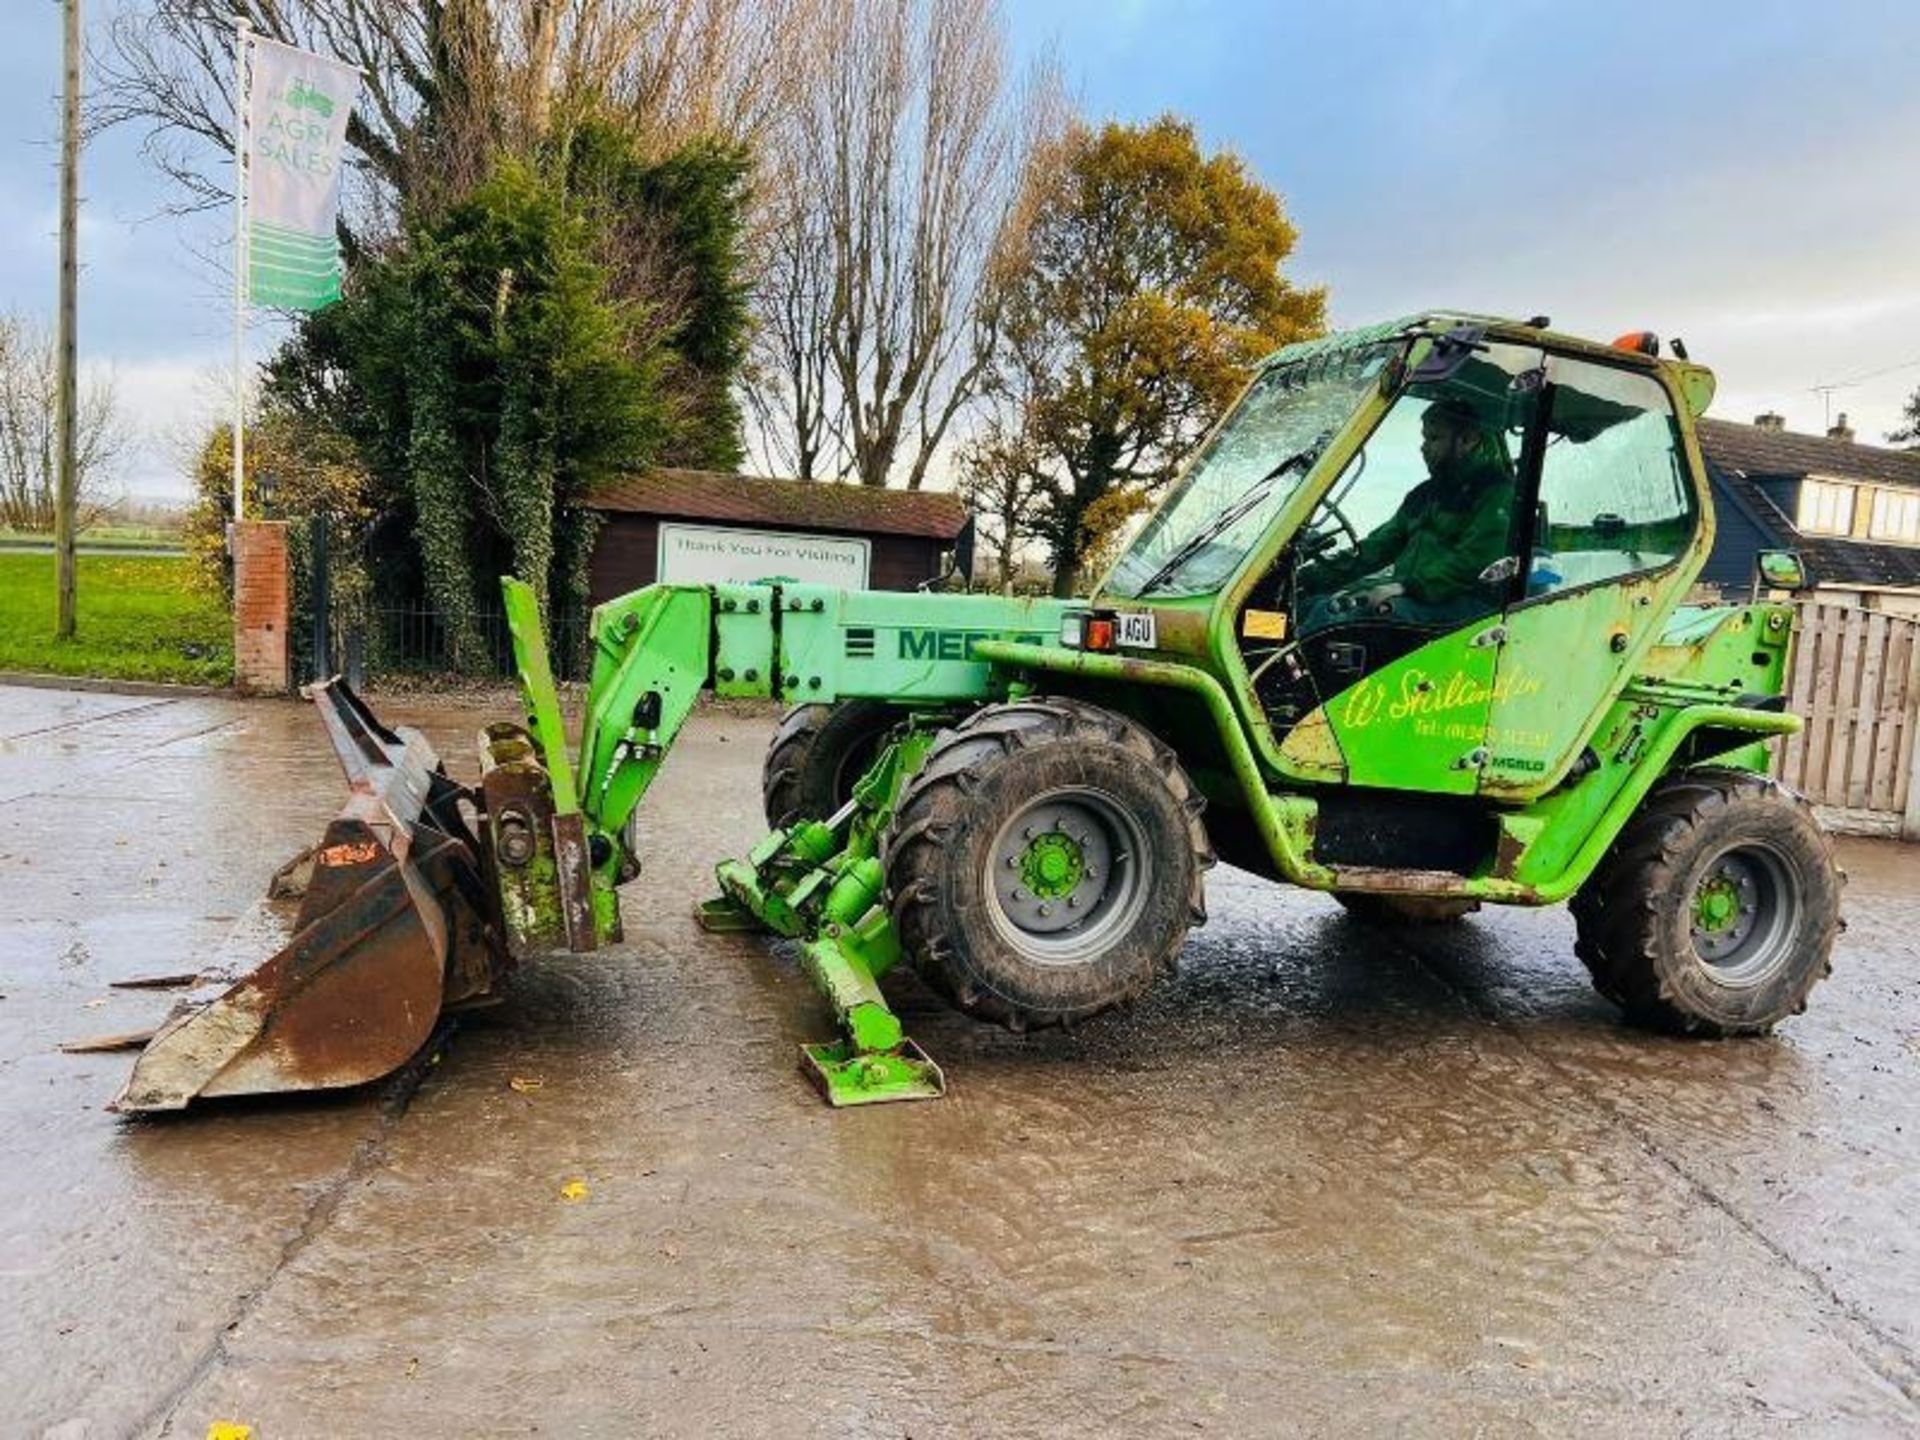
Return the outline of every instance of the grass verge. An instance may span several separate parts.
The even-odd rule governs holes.
[[[233,662],[230,618],[222,602],[193,588],[184,559],[83,554],[78,557],[76,637],[67,643],[55,640],[55,565],[51,553],[0,553],[0,669],[117,679],[222,685],[232,682]]]

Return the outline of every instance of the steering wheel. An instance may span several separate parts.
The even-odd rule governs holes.
[[[1350,549],[1357,550],[1361,542],[1356,529],[1335,503],[1330,499],[1322,501],[1322,507],[1331,517],[1334,523],[1330,528],[1310,528],[1304,531],[1297,550],[1303,560],[1316,560],[1336,547],[1338,539],[1344,535]]]
[[[1358,550],[1362,542],[1355,527],[1335,501],[1329,496],[1322,501],[1322,507],[1334,520],[1337,530],[1345,535],[1349,545],[1353,550]]]

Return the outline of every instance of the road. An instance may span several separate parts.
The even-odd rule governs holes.
[[[1017,1037],[966,1022],[904,980],[892,987],[913,1034],[949,1071],[944,1102],[830,1112],[796,1072],[796,1045],[829,1029],[793,962],[756,937],[704,937],[688,919],[716,860],[752,843],[767,715],[701,711],[647,802],[648,873],[626,898],[627,945],[522,971],[509,1004],[462,1022],[433,1063],[371,1091],[129,1124],[104,1112],[129,1058],[59,1054],[61,1040],[152,1024],[168,1002],[106,982],[203,963],[283,858],[316,837],[342,793],[333,760],[303,704],[0,689],[0,1434],[204,1436],[215,1419],[250,1423],[256,1435],[1159,1435],[1283,1433],[1754,1435],[1787,1430],[1912,1435],[1920,1409],[1920,850],[1849,841],[1848,933],[1810,1011],[1769,1040],[1694,1044],[1626,1031],[1584,983],[1564,911],[1487,913],[1455,928],[1382,939],[1326,902],[1220,869],[1180,972],[1135,1009],[1064,1034]],[[412,708],[389,717],[422,724],[461,775],[480,711]]]

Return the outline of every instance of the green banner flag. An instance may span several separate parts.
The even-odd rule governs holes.
[[[257,37],[252,41],[247,184],[248,296],[255,305],[314,311],[339,298],[342,267],[335,231],[345,131],[359,88],[359,73],[353,66]]]

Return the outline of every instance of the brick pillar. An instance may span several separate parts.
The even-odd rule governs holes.
[[[235,685],[242,693],[285,693],[290,687],[289,631],[291,592],[286,523],[274,521],[241,521],[230,526],[234,564],[234,623]]]

